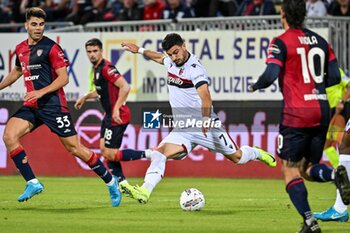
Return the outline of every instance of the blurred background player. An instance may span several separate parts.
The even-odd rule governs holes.
[[[121,187],[129,193],[131,197],[137,200],[141,203],[147,203],[152,192],[155,187],[161,180],[165,171],[165,166],[167,159],[183,159],[197,144],[205,147],[212,151],[222,153],[228,159],[237,164],[244,164],[252,160],[259,160],[272,167],[276,167],[276,161],[274,157],[261,149],[244,146],[238,148],[221,125],[221,123],[213,109],[211,96],[208,87],[208,77],[207,72],[196,56],[189,52],[181,36],[175,33],[171,33],[166,36],[162,42],[162,47],[168,56],[156,51],[146,50],[132,43],[122,43],[122,46],[128,51],[141,54],[158,63],[164,65],[167,70],[168,79],[169,99],[172,111],[172,115],[175,122],[185,122],[190,119],[200,124],[197,126],[177,126],[163,139],[159,146],[151,152],[151,163],[146,173],[143,185],[141,187],[135,186]],[[210,126],[204,124],[207,123],[214,124]]]
[[[326,40],[314,32],[304,28],[303,24],[306,13],[305,0],[286,0],[282,1],[281,18],[282,25],[285,30],[283,34],[273,39],[268,50],[267,65],[265,72],[260,76],[258,81],[250,87],[251,91],[268,87],[278,78],[284,102],[283,107],[278,140],[278,154],[282,161],[282,169],[287,191],[292,202],[304,221],[300,233],[313,232],[322,232],[311,211],[308,201],[307,189],[301,176],[312,181],[325,182],[334,180],[343,200],[349,198],[344,189],[349,182],[344,166],[339,166],[336,171],[324,164],[319,163],[322,156],[323,146],[325,142],[330,115],[330,111],[325,88],[340,83],[340,73],[335,55]]]
[[[339,84],[326,88],[327,97],[330,105],[332,118],[331,119],[327,134],[326,141],[324,148],[324,152],[327,157],[334,168],[338,167],[339,157],[337,149],[342,140],[345,126],[345,122],[350,116],[350,105],[348,101],[350,97],[350,79],[345,74],[343,70],[339,68],[341,76],[341,81]]]
[[[348,206],[350,203],[350,182],[349,184],[350,170],[350,119],[349,119],[346,126],[344,135],[341,143],[339,149],[339,167],[344,167],[347,169],[342,171],[347,173],[347,180],[342,183],[342,187],[337,189],[336,201],[332,207],[323,212],[315,212],[314,215],[315,218],[324,221],[328,221],[347,222],[349,218],[348,210]]]
[[[19,141],[22,137],[44,124],[48,126],[52,132],[56,134],[67,150],[73,155],[83,160],[107,184],[110,194],[112,206],[119,206],[121,200],[121,196],[118,187],[118,181],[114,179],[103,164],[98,158],[96,154],[92,152],[78,142],[78,138],[68,108],[63,88],[68,82],[68,78],[67,67],[69,63],[60,46],[56,43],[43,35],[45,24],[46,13],[40,8],[33,7],[27,10],[25,27],[28,32],[28,38],[16,46],[16,61],[15,66],[0,84],[0,90],[12,84],[23,75],[27,91],[25,96],[23,106],[8,120],[3,137],[8,152],[21,174],[27,182],[24,193],[18,199],[19,203],[29,199],[33,196],[42,192],[44,187],[38,180],[30,167],[26,153],[21,145]]]
[[[126,104],[127,97],[129,93],[130,87],[125,79],[111,62],[103,58],[102,54],[103,50],[102,42],[98,38],[93,38],[85,43],[86,52],[89,59],[93,66],[93,80],[95,88],[76,101],[75,106],[76,110],[82,107],[86,100],[99,98],[101,104],[106,113],[102,122],[100,134],[100,147],[102,155],[108,160],[108,166],[113,175],[117,178],[119,183],[127,182],[123,173],[120,161],[125,161],[136,160],[146,156],[144,151],[137,151],[129,149],[119,150],[121,145],[124,133],[130,121],[130,112],[129,108]]]

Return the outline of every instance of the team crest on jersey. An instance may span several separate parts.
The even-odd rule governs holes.
[[[179,71],[179,75],[182,75],[184,71],[184,68],[181,68]]]
[[[36,52],[37,56],[40,57],[42,55],[43,51],[43,49],[38,49]]]

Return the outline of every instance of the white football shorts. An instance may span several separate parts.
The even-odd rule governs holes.
[[[186,151],[184,153],[180,153],[175,159],[181,159],[185,157],[195,146],[200,145],[210,150],[211,151],[220,153],[224,155],[228,155],[232,154],[236,152],[238,148],[235,143],[230,137],[227,133],[221,126],[217,128],[212,128],[206,133],[207,137],[206,138],[202,132],[195,131],[195,133],[193,129],[185,128],[177,128],[172,131],[161,141],[160,145],[166,143],[174,144],[183,146]]]

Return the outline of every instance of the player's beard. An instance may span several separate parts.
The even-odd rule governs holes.
[[[98,61],[97,58],[91,58],[90,61],[93,65],[96,65]]]
[[[176,66],[180,67],[181,66],[185,63],[185,59],[177,59],[179,60],[175,61]]]
[[[34,32],[30,34],[31,39],[36,42],[40,40],[41,39],[43,35],[43,31],[39,32],[41,33],[37,32]]]

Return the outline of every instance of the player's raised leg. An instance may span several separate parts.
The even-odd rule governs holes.
[[[167,159],[176,157],[180,153],[184,152],[184,148],[179,145],[168,143],[161,143],[161,145],[155,149],[151,151],[149,151],[150,155],[151,163],[146,172],[143,185],[141,187],[137,186],[132,186],[130,185],[126,186],[122,185],[122,189],[126,189],[125,190],[129,195],[129,196],[137,200],[143,204],[147,203],[149,199],[152,192],[158,183],[160,182],[164,175],[166,164]]]
[[[208,131],[207,136],[202,135],[197,133],[193,139],[195,144],[201,145],[209,149],[223,154],[227,158],[237,164],[244,164],[250,161],[259,160],[267,165],[271,167],[276,167],[276,161],[274,156],[260,148],[257,147],[243,146],[239,148],[236,144],[222,127],[212,128]]]
[[[271,167],[276,167],[277,163],[276,160],[273,155],[269,153],[258,147],[242,146],[236,153],[228,157],[233,159],[232,161],[236,162],[237,160],[237,164],[244,164],[250,161],[254,160],[258,160],[262,162]]]
[[[100,160],[97,155],[89,150],[84,146],[80,144],[76,135],[68,137],[60,137],[61,141],[68,151],[73,155],[81,159],[105,182],[108,188],[110,195],[112,206],[116,207],[120,205],[121,200],[121,196],[118,185],[118,181],[112,177],[112,175],[108,171],[104,165]]]
[[[109,169],[113,176],[118,180],[120,189],[123,194],[129,195],[123,187],[130,186],[123,172],[122,167],[120,161],[128,161],[137,160],[145,157],[145,151],[141,151],[129,149],[119,150],[120,146],[121,146],[124,133],[128,124],[120,125],[117,126],[107,125],[104,122],[101,127],[100,141],[100,145],[101,153],[107,160],[107,164]]]
[[[342,140],[339,150],[340,150],[339,161],[339,165],[335,173],[336,177],[335,178],[335,182],[337,187],[337,191],[336,200],[333,206],[326,210],[322,212],[315,212],[314,214],[315,218],[319,219],[323,221],[330,221],[347,222],[349,218],[348,209],[348,205],[350,201],[350,186],[349,182],[350,172],[350,134],[345,133]]]
[[[112,174],[118,181],[120,189],[120,191],[124,194],[128,196],[130,195],[126,188],[124,187],[129,187],[129,189],[132,187],[128,182],[123,172],[122,166],[120,162],[121,161],[128,161],[137,160],[143,158],[145,158],[145,151],[134,150],[128,149],[121,150],[117,149],[105,148],[104,145],[101,149],[102,155],[108,160],[107,164],[109,169]]]
[[[40,193],[43,191],[44,187],[38,180],[34,174],[30,165],[24,148],[20,145],[19,140],[21,138],[28,133],[29,133],[33,126],[31,123],[23,119],[12,117],[7,123],[3,137],[7,150],[15,165],[27,183],[23,194],[19,196],[18,201],[21,202],[25,201],[29,199],[35,195]]]

